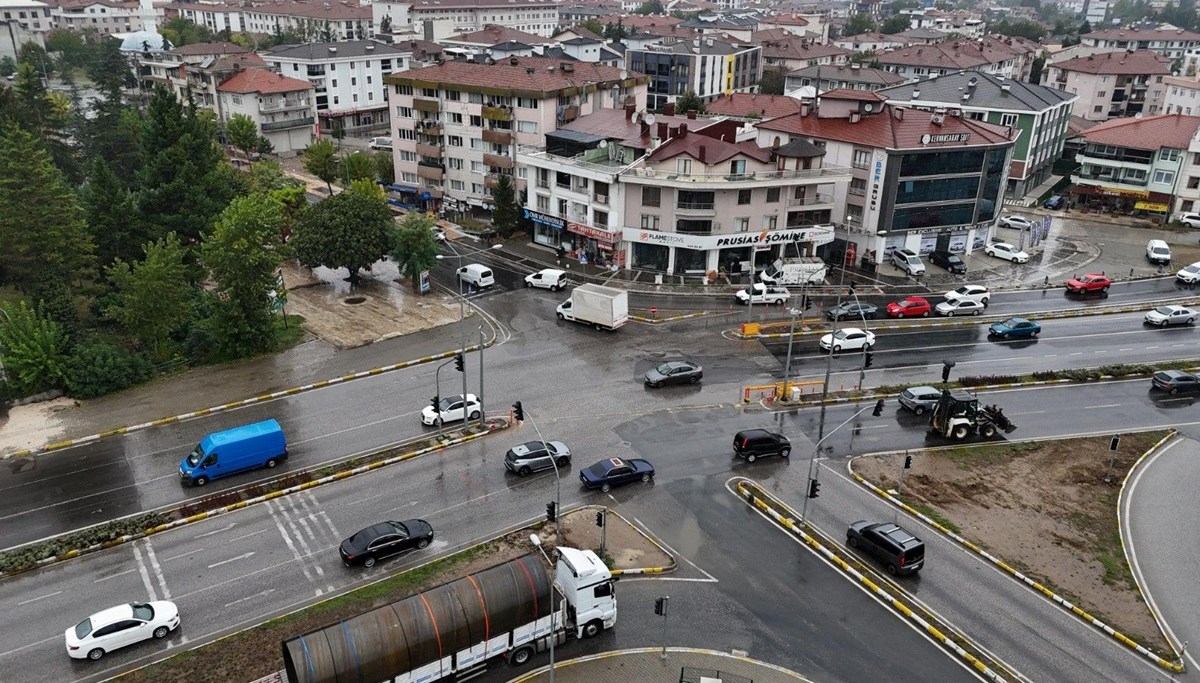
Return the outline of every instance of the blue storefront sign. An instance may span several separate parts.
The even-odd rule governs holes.
[[[538,224],[553,228],[557,230],[561,230],[565,228],[565,223],[564,219],[533,211],[524,208],[524,217]]]

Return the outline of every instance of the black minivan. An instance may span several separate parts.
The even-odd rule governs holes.
[[[937,250],[930,253],[928,257],[931,263],[943,268],[953,274],[964,274],[968,271],[965,262],[956,254],[946,251]]]
[[[740,430],[733,439],[733,449],[736,455],[743,458],[748,462],[754,462],[759,456],[776,455],[786,459],[790,454],[791,446],[789,439],[781,434],[771,432],[761,429]]]
[[[923,565],[925,546],[921,540],[903,528],[893,523],[871,523],[862,519],[850,525],[847,532],[847,545],[851,548],[861,548],[884,564],[889,575],[904,575],[916,573]]]

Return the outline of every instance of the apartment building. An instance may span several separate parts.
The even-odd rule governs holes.
[[[142,27],[140,10],[136,2],[119,2],[115,0],[62,0],[51,7],[51,19],[54,27],[79,32],[87,32],[100,36],[109,36],[131,32]]]
[[[1081,45],[1102,48],[1112,51],[1149,51],[1171,60],[1183,58],[1188,49],[1200,47],[1200,34],[1164,24],[1162,25],[1148,25],[1098,30],[1080,36]]]
[[[1200,191],[1200,175],[1185,174],[1185,166],[1190,160],[1190,149],[1200,127],[1200,117],[1172,114],[1106,121],[1083,132],[1085,147],[1075,158],[1080,170],[1071,176],[1072,185],[1070,195],[1072,202],[1081,207],[1099,210],[1142,210],[1166,217],[1173,207],[1182,206]],[[1177,198],[1177,186],[1182,179],[1185,192]]]
[[[314,88],[316,110],[321,130],[327,132],[338,126],[351,134],[389,130],[388,94],[384,79],[387,75],[409,69],[412,54],[402,43],[395,45],[370,40],[278,46],[264,53],[264,60],[281,75],[309,82]]]
[[[211,43],[197,43],[159,52],[138,53],[137,61],[143,83],[160,86],[171,92],[182,102],[194,102],[197,107],[210,110],[220,119],[224,118],[219,110],[218,86],[243,69],[268,66],[259,55],[237,44],[225,42]]]
[[[261,134],[272,144],[276,153],[285,156],[295,155],[307,148],[315,137],[316,112],[313,86],[307,81],[285,77],[268,69],[250,68],[239,72],[218,86],[218,119],[223,123],[236,114],[243,114],[255,121]]]
[[[963,70],[981,71],[1011,79],[1028,80],[1033,61],[1042,48],[1036,43],[1018,38],[990,36],[979,40],[958,40],[927,44],[920,44],[877,54],[875,59],[886,69],[907,79],[921,79]]]
[[[1111,52],[1079,57],[1046,65],[1041,84],[1062,90],[1078,96],[1072,113],[1088,120],[1099,121],[1142,114],[1155,115],[1164,112],[1166,86],[1164,79],[1170,75],[1170,59],[1144,49],[1132,52]]]
[[[1200,81],[1190,78],[1169,76],[1164,78],[1165,96],[1163,114],[1200,115]]]
[[[801,88],[811,87],[815,89],[815,94],[838,89],[874,91],[904,82],[905,78],[895,73],[880,69],[866,68],[856,63],[838,65],[824,65],[812,66],[789,72],[785,79],[785,92],[792,93]]]
[[[827,13],[819,12],[811,12],[809,13],[783,13],[764,17],[759,20],[759,30],[766,30],[779,28],[799,37],[808,39],[818,43],[827,43],[829,36],[830,18]]]
[[[430,40],[439,41],[443,38],[454,34],[481,30],[488,25],[497,25],[549,38],[559,27],[559,12],[560,2],[556,0],[411,0],[400,4],[407,5],[409,17],[416,29],[416,33]]]
[[[314,41],[338,42],[374,38],[376,29],[370,5],[334,2],[306,2],[302,0],[277,0],[268,4],[249,4],[227,0],[223,2],[173,2],[166,5],[166,10],[174,15],[205,27],[216,33],[227,30],[236,33],[250,33],[268,35],[291,31],[296,32]]]
[[[1074,102],[1078,96],[1056,89],[998,77],[984,72],[961,71],[911,84],[899,85],[877,91],[893,106],[903,106],[932,112],[941,109],[970,119],[983,121],[1019,131],[1010,162],[1007,184],[1007,197],[1022,197],[1050,177],[1052,164],[1061,155],[1068,133],[1068,126]]]
[[[820,65],[837,65],[846,63],[852,55],[852,51],[835,45],[824,44],[787,34],[780,29],[770,29],[753,33],[752,42],[762,46],[764,64],[769,67],[778,67],[791,70]]]
[[[647,77],[604,65],[536,57],[513,57],[503,60],[447,62],[388,76],[396,183],[410,200],[432,209],[442,207],[453,210],[491,209],[491,192],[502,175],[509,175],[520,189],[525,187],[524,169],[517,168],[516,153],[520,145],[540,145],[545,134],[580,117],[602,109],[623,109],[627,103],[639,108],[645,108]]]
[[[880,52],[909,46],[913,42],[900,35],[884,34],[877,32],[868,32],[856,35],[839,38],[832,42],[834,46],[854,52]]]
[[[1176,213],[1171,217],[1177,219],[1179,213],[1192,213],[1200,211],[1200,129],[1189,141],[1186,155],[1184,157],[1180,174],[1176,181],[1175,190],[1175,203],[1172,208]]]
[[[650,76],[648,107],[656,110],[676,101],[679,96],[689,91],[706,100],[712,99],[723,93],[742,92],[754,92],[761,78],[763,66],[761,47],[757,45],[732,43],[710,38],[698,38],[691,41],[680,41],[650,45],[626,51],[626,67],[629,71]]]
[[[934,249],[969,252],[983,247],[1002,204],[1016,130],[966,118],[891,106],[877,93],[844,90],[824,93],[815,108],[804,103],[801,113],[756,124],[759,144],[773,146],[799,141],[814,143],[825,150],[824,164],[850,167],[852,176],[845,200],[844,224],[826,253],[850,253],[878,262],[900,247],[926,254]]]
[[[20,48],[25,44],[30,42],[44,48],[44,36],[53,26],[50,5],[34,0],[0,0],[0,57],[9,57],[15,61]]]

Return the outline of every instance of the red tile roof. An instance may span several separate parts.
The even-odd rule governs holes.
[[[560,127],[559,130],[564,130],[590,134],[608,139],[621,140],[621,145],[642,149],[649,149],[654,145],[650,135],[642,136],[642,122],[633,120],[621,109],[601,109]],[[658,114],[655,118],[655,122],[649,131],[655,135],[659,126],[664,125],[669,129],[687,126],[692,133],[716,124],[716,121],[704,119],[690,119],[685,116]]]
[[[937,149],[942,143],[923,144],[923,135],[965,134],[970,137],[964,142],[943,143],[948,147],[1001,144],[1015,140],[1018,132],[1001,126],[952,116],[944,116],[941,126],[933,123],[929,112],[897,108],[886,106],[879,114],[863,115],[857,123],[852,123],[845,117],[821,118],[811,113],[807,116],[794,115],[757,124],[759,130],[771,130],[818,139],[825,139],[878,148],[893,149]]]
[[[1139,50],[1130,52],[1120,51],[1095,54],[1084,57],[1078,57],[1045,65],[1049,68],[1057,68],[1068,71],[1092,74],[1133,75],[1164,75],[1170,73],[1171,60],[1148,50]]]
[[[546,40],[540,36],[500,25],[489,24],[480,30],[451,36],[445,39],[448,42],[470,43],[491,46],[510,41],[522,42],[528,45],[542,44]]]
[[[272,94],[314,90],[313,85],[308,82],[283,76],[267,69],[251,68],[240,72],[225,81],[218,86],[218,91],[246,94]]]
[[[892,64],[941,68],[967,69],[979,66],[1004,62],[1027,52],[1024,46],[1016,43],[1010,45],[1008,40],[987,38],[977,41],[968,41],[964,40],[924,45],[916,45],[880,53],[875,58],[882,64]]]
[[[852,89],[835,89],[824,92],[820,95],[821,99],[828,99],[847,100],[871,102],[883,102],[887,100],[887,96],[873,91],[869,91]]]
[[[759,23],[774,24],[779,25],[806,26],[811,22],[800,16],[789,14],[777,14],[764,19]]]
[[[332,3],[312,3],[295,0],[275,0],[274,2],[249,5],[243,7],[241,3],[224,3],[204,4],[192,2],[171,2],[161,6],[176,12],[183,10],[198,12],[226,13],[255,12],[268,15],[283,15],[335,21],[347,21],[356,19],[369,20],[373,17],[371,5]]]
[[[761,43],[764,58],[783,59],[815,59],[827,57],[850,56],[853,51],[833,45],[810,43],[805,39],[794,35],[789,38],[781,40],[773,38],[765,39],[759,34],[764,32],[754,32],[751,36],[751,42]]]
[[[564,89],[577,87],[587,84],[617,82],[621,80],[622,68],[580,61],[569,62],[572,71],[562,71],[562,60],[539,57],[518,57],[520,58],[498,60],[493,64],[450,61],[441,64],[395,73],[385,78],[385,82],[410,84],[415,81],[460,86],[468,90],[475,88],[500,88],[548,94]]]
[[[746,156],[764,163],[771,160],[771,149],[762,148],[752,141],[734,143],[701,134],[695,134],[689,131],[669,140],[658,147],[646,158],[651,162],[662,162],[685,154],[707,165],[718,164],[739,156]]]
[[[236,44],[228,42],[218,42],[214,43],[198,43],[186,45],[171,50],[174,54],[189,56],[212,55],[237,54],[250,53],[251,50]]]
[[[798,100],[782,95],[771,95],[744,93],[733,93],[727,95],[723,95],[705,105],[706,112],[711,115],[721,115],[739,117],[757,116],[763,119],[771,119],[800,112],[800,104]]]
[[[623,15],[616,14],[602,17],[597,20],[605,26],[610,23],[614,25],[620,24],[626,28],[633,28],[644,30],[653,27],[673,26],[683,21],[683,19],[667,15]]]
[[[1083,136],[1087,142],[1152,151],[1161,148],[1186,149],[1200,126],[1200,116],[1186,116],[1177,114],[1136,118],[1120,118],[1098,124],[1084,131]]]
[[[1160,28],[1146,29],[1114,28],[1112,29],[1094,31],[1081,36],[1081,38],[1137,41],[1200,41],[1200,34],[1178,28],[1166,29]]]

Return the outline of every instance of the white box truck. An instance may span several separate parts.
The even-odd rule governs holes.
[[[797,257],[776,260],[757,275],[761,282],[768,284],[785,285],[821,284],[827,276],[827,270],[825,262],[818,257]]]
[[[553,581],[541,556],[531,554],[283,642],[282,647],[287,680],[293,683],[336,683],[340,681],[390,681],[406,683],[429,683],[447,678],[462,681],[485,670],[489,661],[504,656],[514,667],[528,663],[535,653],[573,638],[590,638],[616,624],[615,578],[594,551],[560,547]]]
[[[625,290],[588,283],[577,286],[572,290],[571,297],[557,307],[557,317],[561,319],[591,325],[598,330],[614,330],[625,324],[628,318],[628,294]]]

